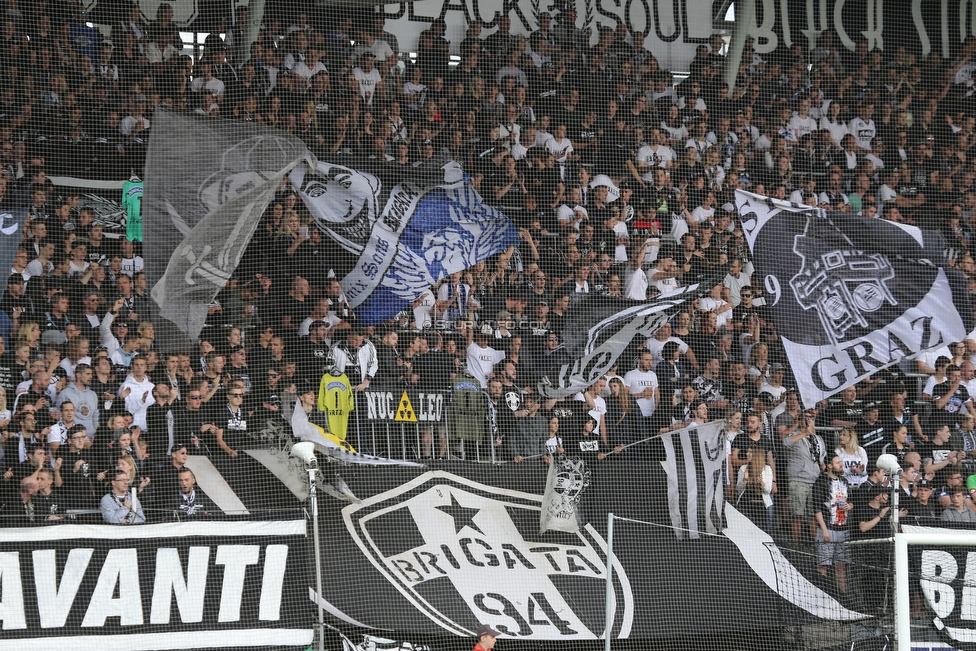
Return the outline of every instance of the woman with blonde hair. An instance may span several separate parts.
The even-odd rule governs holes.
[[[32,321],[28,321],[21,324],[18,330],[17,338],[18,344],[21,343],[27,344],[30,348],[32,355],[40,355],[40,341],[42,333],[41,329],[38,323]]]
[[[773,481],[773,470],[766,462],[765,454],[755,454],[753,448],[747,454],[748,462],[739,467],[736,488],[737,497],[735,506],[755,524],[768,533],[772,531],[773,505],[772,491]]]
[[[140,480],[138,477],[137,463],[129,454],[124,454],[117,459],[116,466],[119,471],[126,472],[130,480],[130,487],[137,487],[138,492],[142,493],[149,484],[151,480],[149,476],[143,476]]]
[[[843,428],[839,434],[839,446],[835,449],[835,453],[842,460],[844,468],[844,474],[850,486],[858,486],[868,480],[868,455],[864,448],[859,445],[857,433],[853,428]],[[908,431],[903,425],[898,429]]]
[[[87,338],[80,336],[69,339],[66,345],[65,356],[61,361],[59,365],[65,372],[70,381],[74,381],[75,369],[79,363],[91,364],[91,359],[89,355],[90,342]]]
[[[141,321],[137,327],[137,331],[139,342],[139,350],[144,354],[154,347],[154,337],[155,335],[153,322],[146,320],[148,321]]]

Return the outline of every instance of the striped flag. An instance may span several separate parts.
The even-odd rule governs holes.
[[[699,539],[701,532],[717,534],[725,528],[724,509],[724,488],[726,484],[726,457],[724,436],[725,420],[720,420],[698,427],[688,428],[667,433],[661,437],[665,449],[668,486],[668,504],[671,521],[678,539]]]

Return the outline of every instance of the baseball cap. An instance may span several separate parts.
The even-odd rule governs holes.
[[[498,637],[502,634],[500,632],[492,628],[488,625],[480,625],[477,630],[477,635],[479,638],[485,635],[490,635],[494,637]]]
[[[496,313],[496,321],[509,320],[512,318],[512,314],[506,310],[501,310]]]
[[[769,366],[771,367],[770,368],[771,372],[782,371],[784,370],[784,366],[782,364],[778,363],[774,363]]]
[[[875,410],[879,409],[879,404],[876,402],[872,401],[865,404],[863,408],[865,412],[866,411]]]
[[[766,391],[758,393],[758,397],[766,407],[775,405],[776,400],[772,394]]]
[[[934,489],[932,482],[924,478],[922,478],[918,480],[913,484],[918,488]]]

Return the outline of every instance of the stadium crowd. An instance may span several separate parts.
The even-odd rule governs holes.
[[[99,509],[109,522],[145,522],[149,509],[193,515],[216,511],[185,466],[188,453],[236,456],[258,424],[297,412],[325,431],[323,376],[347,374],[351,391],[415,389],[445,393],[459,377],[477,382],[487,397],[487,447],[493,459],[532,464],[561,452],[599,462],[645,453],[630,444],[659,433],[728,418],[729,497],[761,527],[801,542],[817,538],[824,570],[833,564],[838,588],[845,590],[846,537],[882,536],[891,516],[887,478],[875,461],[886,452],[902,462],[903,514],[972,524],[976,514],[965,480],[976,473],[975,335],[873,376],[814,409],[802,410],[736,214],[735,189],[942,231],[949,261],[976,287],[971,245],[976,226],[976,120],[972,97],[976,39],[968,37],[954,61],[917,56],[896,45],[888,51],[844,51],[829,30],[811,52],[800,46],[761,57],[747,41],[734,90],[724,86],[724,41],[718,34],[699,48],[687,74],[672,74],[622,26],[598,29],[592,38],[544,13],[528,38],[513,34],[507,15],[492,29],[475,21],[460,44],[449,44],[440,19],[423,33],[413,62],[374,16],[295,14],[267,16],[257,40],[244,50],[243,15],[212,33],[199,60],[186,56],[168,4],[150,24],[134,9],[111,27],[111,40],[87,25],[79,7],[60,13],[44,0],[25,7],[8,0],[2,18],[0,65],[7,82],[0,91],[0,206],[31,206],[0,308],[0,426],[5,510],[32,522],[61,521],[67,509]],[[235,275],[212,304],[207,327],[194,350],[159,350],[138,240],[118,239],[72,191],[54,186],[46,175],[119,180],[142,174],[156,108],[269,125],[298,136],[319,156],[396,170],[450,158],[460,164],[486,202],[504,210],[518,226],[520,245],[434,285],[392,321],[376,328],[359,325],[330,266],[330,246],[288,183],[275,196]],[[532,391],[551,365],[583,294],[643,301],[698,281],[709,283],[708,292],[645,342],[635,342],[611,373],[572,399],[542,402]],[[418,457],[449,457],[457,452],[451,432],[433,427],[415,452]],[[355,444],[361,409],[348,427]]]

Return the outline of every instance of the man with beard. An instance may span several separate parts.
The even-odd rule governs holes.
[[[99,424],[99,399],[97,395],[90,387],[94,372],[90,365],[82,363],[76,366],[74,381],[67,385],[57,396],[56,406],[60,407],[66,402],[70,401],[74,406],[74,421],[84,426],[90,440],[94,440],[96,430]]]
[[[727,407],[728,403],[723,394],[723,386],[721,374],[721,363],[717,356],[710,356],[705,363],[702,372],[693,382],[700,399],[706,403],[710,411],[715,410],[720,413]]]
[[[631,395],[640,409],[643,417],[648,418],[652,417],[660,399],[660,391],[657,377],[653,370],[653,354],[649,351],[643,350],[640,355],[637,368],[627,372],[623,379],[624,383],[628,388]]]
[[[175,443],[182,435],[184,426],[182,419],[186,411],[176,400],[176,394],[166,382],[158,382],[153,389],[155,403],[147,408],[146,419],[150,459],[164,459],[169,453]]]
[[[723,384],[724,391],[731,408],[745,414],[752,410],[752,406],[757,395],[755,383],[748,379],[746,368],[742,361],[733,359],[728,368],[728,377]]]
[[[833,565],[835,582],[840,594],[847,594],[846,566],[850,561],[850,552],[848,547],[843,544],[848,538],[851,519],[848,514],[855,507],[849,498],[850,490],[843,472],[843,463],[839,456],[834,455],[816,482],[813,491],[813,498],[817,527],[817,552],[819,572],[826,578],[829,566]]]
[[[178,472],[178,482],[179,490],[172,503],[175,512],[178,517],[189,517],[212,516],[219,512],[217,508],[212,501],[202,490],[197,487],[194,473],[187,467],[183,467]]]
[[[0,437],[4,450],[4,460],[8,467],[18,463],[23,463],[27,461],[31,449],[38,446],[43,447],[47,437],[50,432],[50,428],[45,428],[39,432],[36,431],[36,414],[32,411],[26,411],[21,414],[19,422],[19,432],[9,435],[5,433]]]

